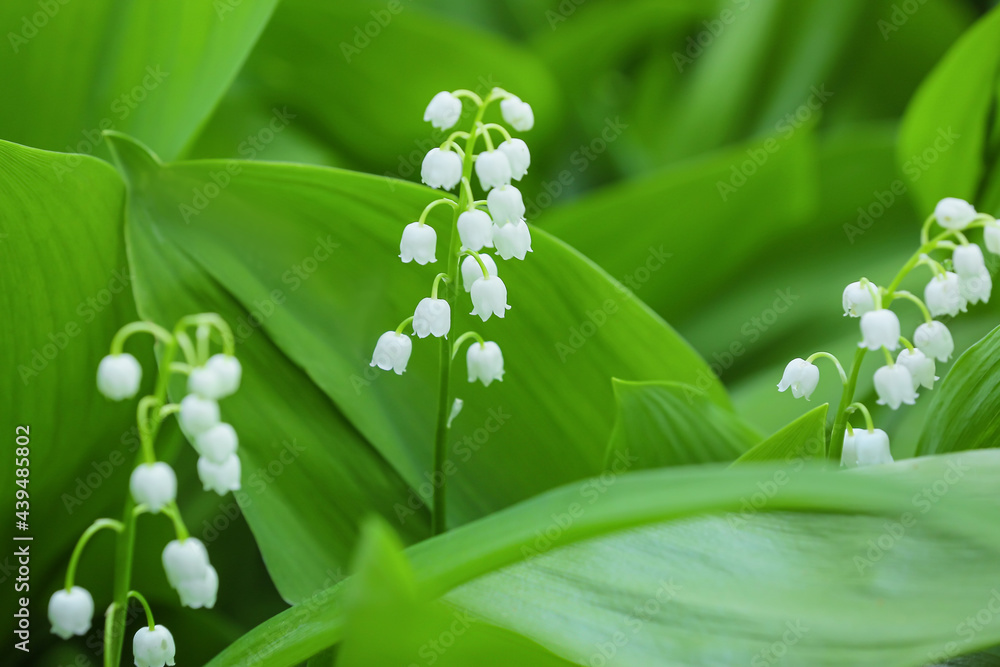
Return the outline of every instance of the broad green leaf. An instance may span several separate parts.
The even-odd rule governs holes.
[[[747,451],[733,463],[741,465],[745,463],[767,461],[786,461],[805,460],[823,457],[826,445],[826,417],[829,404],[824,404],[811,410]]]
[[[715,462],[731,461],[739,457],[760,440],[760,436],[738,417],[712,402],[704,392],[691,385],[667,382],[629,382],[615,379],[613,383],[618,412],[609,443],[606,467],[610,470],[618,471]]]
[[[135,2],[128,0],[90,0],[86,2],[9,0],[0,5],[0,21],[8,48],[0,49],[0,80],[4,81],[6,102],[0,109],[0,136],[21,143],[64,152],[90,154],[103,148],[102,130],[116,129],[139,137],[168,159],[181,154],[230,84],[270,16],[277,0],[234,1],[176,0],[169,2]]]
[[[375,340],[383,331],[394,328],[427,293],[437,266],[402,265],[397,259],[400,230],[435,196],[428,188],[344,171],[293,165],[214,161],[159,164],[138,145],[118,135],[112,138],[131,184],[128,222],[140,312],[167,322],[192,309],[218,311],[236,326],[252,387],[233,398],[232,422],[252,440],[245,450],[256,466],[265,465],[293,436],[308,450],[244,509],[281,591],[293,599],[286,576],[296,583],[297,591],[340,560],[353,541],[357,517],[369,510],[400,522],[410,540],[423,535],[436,402],[437,342],[416,340],[406,375],[384,374],[368,366]],[[648,309],[572,249],[536,229],[533,252],[525,262],[504,262],[502,270],[513,308],[505,319],[483,323],[469,315],[465,294],[453,319],[454,332],[474,328],[503,347],[507,372],[501,385],[467,385],[460,360],[452,381],[465,407],[450,430],[450,521],[456,526],[562,483],[601,471],[614,416],[610,378],[666,379],[700,386],[718,405],[728,405],[724,391],[690,347]],[[314,531],[317,512],[328,526],[334,514],[338,530]],[[440,206],[429,220],[445,237]],[[293,558],[288,544],[302,544]],[[582,398],[566,403],[566,392]]]
[[[934,396],[924,428],[921,433],[917,452],[919,456],[1000,446],[1000,353],[1000,326],[977,343],[962,353],[944,379],[935,388]]]
[[[989,602],[1000,537],[991,527],[1000,454],[982,451],[913,460],[846,473],[830,473],[802,463],[791,472],[766,462],[727,469],[717,466],[678,467],[632,473],[602,482],[600,478],[569,485],[410,548],[408,554],[422,595],[444,595],[448,602],[522,634],[575,664],[589,665],[610,641],[618,665],[727,664],[764,659],[790,627],[801,630],[783,648],[800,664],[923,664],[943,654],[960,655],[1000,643],[1000,628],[986,623],[980,632],[956,635],[955,627]],[[319,593],[305,604],[276,616],[241,638],[209,664],[213,667],[236,663],[251,655],[266,654],[272,667],[288,666],[344,638],[344,584]]]
[[[921,86],[907,110],[900,133],[899,160],[918,172],[920,166],[934,164],[915,184],[915,195],[923,209],[930,211],[939,199],[949,196],[965,198],[975,203],[984,179],[993,167],[987,156],[986,142],[991,130],[991,123],[996,111],[996,91],[1000,75],[1000,42],[995,38],[1000,30],[1000,10],[995,9],[971,28],[951,49]]]

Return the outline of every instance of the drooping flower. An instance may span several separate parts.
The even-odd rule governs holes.
[[[948,327],[939,321],[932,321],[920,325],[916,330],[914,336],[914,343],[916,347],[930,357],[935,357],[942,362],[947,362],[954,350],[954,343]]]
[[[467,355],[468,382],[482,381],[485,387],[495,380],[501,381],[504,373],[504,361],[499,345],[491,341],[487,341],[482,344],[475,342],[468,348]]]
[[[175,665],[175,655],[176,651],[174,639],[168,629],[162,625],[158,624],[151,631],[148,626],[144,626],[135,633],[133,640],[133,651],[135,667],[162,667]]]
[[[65,640],[74,635],[83,636],[90,630],[94,611],[94,601],[88,590],[78,586],[72,586],[70,590],[60,589],[51,596],[48,606],[48,619],[51,624],[51,632]]]
[[[958,313],[967,311],[967,300],[961,293],[961,280],[957,274],[951,272],[947,272],[941,275],[934,276],[925,287],[924,299],[930,313],[934,316],[950,315],[955,317]]]
[[[460,182],[462,174],[462,161],[458,154],[450,150],[445,150],[435,147],[429,151],[422,162],[421,171],[421,181],[432,188],[441,188],[445,190],[451,190]]]
[[[158,512],[165,506],[175,500],[177,488],[176,476],[172,468],[166,462],[158,461],[151,463],[140,463],[132,472],[129,485],[131,494],[137,504],[146,505],[151,512]]]
[[[526,174],[530,164],[530,152],[527,145],[523,140],[516,138],[512,138],[501,143],[498,148],[508,159],[511,169],[512,180],[519,180]]]
[[[986,269],[985,261],[982,251],[978,245],[974,244],[967,244],[956,247],[953,253],[952,258],[955,273],[961,278],[973,278],[977,276]]]
[[[870,431],[862,429],[854,429],[853,434],[849,432],[845,434],[841,464],[845,467],[856,467],[894,462],[890,450],[890,443],[887,435],[882,429],[874,429]]]
[[[181,399],[178,419],[185,432],[193,436],[203,432],[220,422],[220,412],[218,404],[215,400],[206,399],[192,393]]]
[[[475,280],[471,288],[471,298],[473,306],[472,314],[478,315],[485,323],[493,314],[500,318],[504,318],[506,310],[511,309],[507,302],[507,289],[501,278],[494,276]]]
[[[933,357],[929,357],[918,348],[913,350],[903,349],[897,357],[896,363],[906,368],[910,373],[913,383],[913,389],[916,390],[922,385],[928,389],[933,389],[934,382],[938,379],[935,374],[935,362]]]
[[[900,330],[900,323],[895,313],[886,309],[881,309],[868,312],[861,316],[861,328],[863,340],[858,346],[873,350],[878,350],[884,347],[890,350],[895,350],[899,346]]]
[[[415,308],[412,324],[414,331],[419,338],[424,338],[430,335],[437,337],[446,336],[450,329],[451,321],[450,304],[444,299],[427,297],[422,299]]]
[[[435,252],[437,239],[435,230],[429,225],[418,222],[414,222],[409,224],[404,228],[400,245],[400,258],[404,264],[414,260],[418,264],[423,265],[436,262]]]
[[[101,394],[114,401],[120,401],[134,397],[138,391],[141,383],[142,373],[142,367],[133,355],[126,353],[106,355],[99,364],[97,372],[97,387]]]
[[[511,95],[500,102],[500,108],[503,119],[517,131],[528,131],[532,129],[534,122],[534,118],[532,109],[529,104],[524,102],[517,96]]]
[[[238,449],[238,436],[233,426],[227,423],[222,422],[195,436],[194,446],[198,453],[213,462],[221,464]]]
[[[511,185],[506,185],[493,189],[487,196],[487,204],[495,225],[501,226],[516,223],[524,218],[526,210],[521,193],[517,188]]]
[[[239,388],[242,376],[242,365],[234,355],[219,353],[211,356],[206,363],[206,367],[216,375],[217,389],[220,393],[217,400],[234,394]]]
[[[994,254],[1000,254],[1000,223],[993,222],[986,225],[984,229],[984,242],[988,251]]]
[[[939,201],[935,208],[934,215],[939,225],[947,229],[955,230],[959,230],[963,229],[974,220],[977,214],[975,208],[966,201],[958,198],[947,197]]]
[[[818,384],[820,374],[817,366],[801,358],[795,358],[787,364],[780,382],[776,385],[781,393],[791,388],[794,399],[803,397],[808,400]]]
[[[434,127],[442,130],[446,130],[454,126],[461,115],[462,107],[461,100],[447,91],[438,92],[431,100],[425,111],[423,120],[431,122]]]
[[[478,251],[485,247],[493,247],[492,234],[493,221],[487,213],[479,209],[471,209],[459,214],[457,221],[457,226],[463,249]]]
[[[215,370],[211,369],[207,365],[193,368],[188,377],[187,387],[189,392],[205,399],[216,400],[222,396],[223,392],[223,382]]]
[[[877,289],[874,285],[864,285],[859,281],[850,284],[846,287],[843,293],[843,307],[845,316],[856,317],[860,317],[866,313],[875,310],[875,300],[872,292]]]
[[[212,608],[216,600],[218,585],[217,573],[210,563],[207,551],[201,541],[191,536],[183,540],[175,539],[168,543],[162,553],[162,563],[170,586],[178,592],[182,605],[192,608]]]
[[[887,405],[893,410],[898,409],[901,404],[913,405],[917,397],[912,376],[906,367],[899,364],[889,366],[883,366],[874,373],[874,384],[878,398],[877,403],[881,405]]]
[[[488,191],[494,188],[509,184],[512,176],[510,163],[505,154],[499,151],[494,150],[481,152],[475,159],[475,170],[483,190]]]
[[[523,219],[516,223],[499,226],[493,224],[493,241],[498,254],[503,260],[508,260],[514,257],[522,261],[528,252],[532,251],[530,230]]]
[[[475,282],[484,278],[482,268],[473,256],[468,256],[463,259],[461,266],[462,281],[466,292],[471,292],[472,287]],[[498,276],[498,271],[497,266],[491,255],[480,254],[479,258],[487,269],[487,273],[491,276]]]
[[[962,298],[966,300],[969,304],[974,305],[980,302],[987,303],[991,295],[992,287],[992,280],[989,271],[984,267],[976,276],[961,276],[959,284],[959,290]]]
[[[405,370],[412,351],[412,342],[410,337],[394,331],[387,331],[379,337],[375,348],[370,366],[376,366],[385,371],[392,370],[398,375],[402,375]]]
[[[199,476],[205,491],[213,491],[220,495],[224,495],[230,491],[235,491],[241,489],[241,463],[238,455],[234,453],[228,457],[221,463],[215,463],[206,457],[202,456],[198,458],[197,468]]]

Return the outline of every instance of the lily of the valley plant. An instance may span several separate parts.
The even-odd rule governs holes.
[[[525,209],[521,193],[510,181],[522,179],[530,164],[530,151],[523,140],[513,137],[503,125],[484,121],[486,110],[497,101],[504,121],[517,132],[530,131],[535,121],[531,107],[510,92],[495,87],[484,99],[470,90],[443,91],[435,95],[427,107],[423,118],[441,131],[453,128],[462,116],[466,101],[471,119],[467,130],[453,131],[440,146],[430,150],[422,161],[421,178],[428,186],[448,191],[458,188],[458,197],[449,194],[428,204],[415,222],[408,223],[402,231],[399,257],[403,262],[423,265],[438,262],[438,232],[425,220],[435,207],[445,205],[453,210],[451,229],[443,245],[446,270],[434,277],[429,296],[417,303],[413,314],[378,339],[370,365],[402,375],[412,352],[412,340],[404,331],[410,325],[417,338],[440,337],[439,399],[434,450],[434,492],[431,523],[436,534],[445,530],[445,487],[443,469],[448,427],[461,408],[461,400],[452,397],[449,385],[452,360],[466,341],[474,339],[466,353],[468,382],[480,381],[486,386],[504,376],[504,359],[499,345],[470,330],[450,341],[451,317],[459,299],[458,280],[471,299],[472,312],[485,322],[493,316],[504,318],[508,309],[506,285],[499,274],[497,263],[487,251],[492,249],[502,260],[523,259],[531,249],[531,233],[524,219]],[[473,193],[472,170],[486,199],[476,199]]]

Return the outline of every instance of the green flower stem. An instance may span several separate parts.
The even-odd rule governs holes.
[[[827,454],[829,460],[839,462],[842,453],[845,430],[849,407],[852,403],[861,366],[867,349],[860,347],[856,351],[848,381],[844,385],[841,399],[838,406],[830,439],[830,444]]]
[[[933,319],[928,309],[922,300],[915,295],[907,291],[898,290],[893,293],[893,297],[900,297],[911,301],[919,307],[923,315],[926,322],[930,323]]]
[[[808,363],[812,363],[816,358],[827,358],[835,365],[838,371],[842,384],[847,384],[848,379],[844,370],[841,364],[835,355],[827,352],[818,352],[809,356],[806,360]]]
[[[112,340],[110,350],[111,354],[117,355],[122,353],[124,344],[129,337],[135,333],[144,332],[149,333],[162,342],[169,344],[173,337],[166,329],[152,322],[140,321],[136,321],[121,327]]]
[[[443,279],[447,283],[449,279],[448,275],[444,273],[439,273],[435,278],[432,285],[431,299],[437,299],[438,292],[440,283]]]
[[[197,354],[194,346],[190,338],[186,332],[182,330],[175,332],[175,336],[177,342],[185,357],[186,363],[193,368],[194,366],[198,365],[197,358]]]
[[[911,353],[914,351],[914,347],[910,341],[906,338],[900,335],[899,341],[903,343],[903,344]]]
[[[402,321],[398,326],[394,332],[398,335],[402,335],[402,334],[406,327],[408,325],[414,320],[413,316],[410,316]]]
[[[889,349],[883,346],[882,351],[885,357],[887,365],[891,367],[895,365],[895,362],[891,353]]]
[[[448,198],[441,198],[432,202],[425,207],[418,219],[418,221],[421,225],[425,224],[426,218],[433,209],[442,204],[446,204],[456,208],[457,206],[456,202]]]
[[[181,318],[176,325],[174,331],[174,336],[186,335],[185,329],[192,326],[197,327],[201,325],[206,325],[217,330],[222,338],[223,350],[224,354],[233,355],[235,352],[235,338],[229,325],[221,316],[216,313],[199,313],[201,314],[189,315]]]
[[[432,533],[436,535],[446,531],[446,477],[443,470],[446,462],[446,447],[449,426],[448,421],[451,409],[450,380],[453,343],[442,337],[440,341],[439,370],[439,391],[437,416],[433,454],[433,464]],[[450,234],[447,275],[448,279],[446,292],[450,310],[454,313],[456,304],[460,249],[460,242],[457,226],[458,211],[467,210],[473,200],[469,182],[472,175],[474,151],[477,135],[476,129],[481,122],[492,96],[488,96],[484,102],[478,96],[468,91],[453,91],[457,97],[460,93],[476,102],[478,106],[464,150],[462,179],[463,183]]]
[[[184,523],[178,507],[175,501],[172,501],[163,508],[162,512],[172,520],[174,527],[176,536],[181,542],[187,539],[191,536]]]
[[[456,339],[452,345],[452,360],[456,356],[462,345],[465,341],[471,338],[475,338],[481,346],[485,346],[485,342],[481,335],[474,331],[469,331],[464,333]]]
[[[198,325],[196,330],[197,352],[197,361],[198,365],[204,365],[207,361],[209,356],[211,329],[208,324],[203,323]]]
[[[489,272],[481,258],[479,253],[475,251],[469,250],[461,252],[461,256],[469,256],[474,257],[476,261],[480,267],[484,278],[489,278]]]
[[[862,402],[854,402],[847,409],[848,414],[858,411],[862,412],[865,419],[866,427],[870,433],[874,431],[874,424],[870,413],[867,407]]]
[[[69,591],[74,585],[76,570],[79,559],[87,543],[93,535],[103,529],[112,529],[120,533],[124,528],[123,524],[119,521],[107,518],[102,518],[97,520],[86,529],[79,539],[72,553],[65,578],[65,590]]]
[[[142,594],[135,590],[130,590],[127,594],[127,598],[135,599],[139,601],[143,607],[146,615],[148,626],[151,631],[155,629],[155,621],[150,606]]]
[[[498,131],[507,141],[511,140],[511,136],[507,130],[501,125],[494,123],[481,124],[482,129],[486,134],[491,130]]]

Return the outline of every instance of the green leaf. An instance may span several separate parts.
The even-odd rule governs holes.
[[[1000,327],[996,327],[984,338],[961,354],[942,382],[936,387],[925,425],[918,444],[917,455],[921,456],[1000,446],[1000,341]]]
[[[901,127],[898,154],[900,163],[920,176],[913,186],[921,208],[929,213],[940,198],[950,196],[964,198],[975,203],[983,180],[992,163],[987,158],[987,142],[996,108],[995,94],[1000,74],[1000,42],[995,38],[1000,30],[1000,9],[994,9],[964,34],[921,86],[908,108]]]
[[[978,633],[956,633],[955,627],[990,601],[992,565],[1000,554],[1000,535],[989,527],[999,494],[995,482],[1000,454],[992,451],[917,459],[846,473],[831,473],[803,463],[791,471],[767,462],[731,468],[704,466],[666,468],[571,484],[408,549],[418,589],[425,595],[441,595],[459,610],[470,610],[491,622],[527,636],[570,662],[591,665],[604,646],[615,653],[617,665],[729,664],[767,658],[782,648],[799,664],[915,664],[990,647],[1000,642],[1000,628],[986,623]],[[302,606],[283,612],[244,636],[208,664],[218,667],[266,652],[271,666],[284,667],[344,638],[344,584],[321,592]],[[781,636],[790,628],[803,629],[782,647]]]
[[[175,0],[171,2],[125,2],[121,0],[89,0],[85,2],[8,0],[0,5],[0,25],[11,27],[5,36],[10,48],[0,49],[0,75],[8,102],[0,107],[0,133],[7,139],[47,149],[89,154],[103,147],[101,131],[113,128],[139,137],[168,159],[180,155],[230,84],[270,16],[277,0],[246,2],[210,2],[206,0]]]
[[[618,412],[615,426],[610,439],[606,464],[609,469],[639,469],[729,461],[741,456],[760,439],[759,434],[732,413],[719,407],[697,388],[690,385],[666,382],[629,382],[615,379],[613,383]]]
[[[787,462],[795,460],[806,460],[823,457],[826,445],[826,417],[829,404],[824,404],[811,410],[747,451],[735,461],[733,465],[754,462],[781,460]]]
[[[436,405],[437,341],[416,341],[406,374],[401,377],[368,367],[377,335],[396,326],[428,291],[437,266],[404,265],[397,260],[400,231],[436,194],[428,188],[345,171],[293,165],[215,161],[160,164],[135,143],[117,135],[111,137],[131,186],[127,219],[139,311],[166,323],[191,310],[220,311],[235,327],[250,386],[224,405],[224,413],[247,438],[245,470],[265,466],[279,454],[282,441],[296,440],[307,449],[247,505],[241,500],[278,587],[289,599],[299,599],[345,557],[355,539],[358,519],[369,510],[400,522],[408,542],[426,535],[424,500],[431,490],[430,458]],[[697,355],[661,320],[574,250],[536,229],[533,252],[525,262],[508,261],[501,269],[514,307],[504,320],[483,323],[469,315],[465,299],[453,318],[454,332],[474,328],[503,346],[507,372],[501,385],[470,385],[457,369],[452,382],[466,406],[453,424],[448,452],[454,471],[449,479],[450,523],[458,525],[560,484],[601,471],[614,416],[610,378],[665,379],[697,385],[718,405],[728,405],[724,390]],[[428,220],[445,236],[440,206]],[[568,403],[561,399],[567,393],[587,398]],[[317,521],[329,528],[316,532]]]

